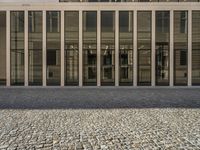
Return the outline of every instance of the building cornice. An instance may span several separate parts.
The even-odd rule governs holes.
[[[108,2],[102,3],[79,2],[67,3],[52,3],[47,2],[41,3],[12,3],[0,2],[0,10],[111,10],[160,10],[199,10],[200,8],[200,3],[196,2],[180,2],[182,3],[174,2],[153,2],[149,3],[133,2],[126,2],[114,3]]]

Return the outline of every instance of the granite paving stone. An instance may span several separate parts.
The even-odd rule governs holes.
[[[166,150],[187,149],[196,150],[200,150],[200,109],[199,105],[200,97],[200,88],[182,88],[178,89],[164,88],[151,89],[146,88],[142,89],[132,88],[119,88],[102,88],[104,89],[94,88],[57,88],[58,93],[52,88],[7,88],[0,88],[0,150],[32,150],[121,150],[157,150],[161,149]],[[121,94],[125,98],[124,93],[127,94],[127,99],[125,99],[125,105],[120,106],[119,104],[123,103],[123,99],[119,99]],[[87,95],[87,97],[93,95],[93,99],[89,98],[85,104],[82,102],[86,97],[80,95]],[[41,98],[44,101],[39,104],[31,101]],[[18,101],[7,93],[16,94],[19,99]],[[70,98],[75,100],[69,102],[67,97],[71,90]],[[73,93],[71,89],[79,91],[79,95],[77,92]],[[144,97],[142,97],[141,91],[144,91]],[[106,93],[108,97],[102,100]],[[51,92],[48,98],[47,91]],[[106,102],[113,104],[110,107]],[[18,102],[20,101],[25,103],[25,105]],[[64,107],[58,103],[63,103]],[[89,93],[91,89],[93,94]],[[153,98],[153,104],[150,102]],[[134,93],[130,94],[131,90]],[[22,93],[24,89],[26,92]],[[113,92],[112,95],[108,93]],[[36,95],[32,95],[34,92]],[[149,108],[147,104],[151,106]],[[105,105],[101,102],[103,101]]]

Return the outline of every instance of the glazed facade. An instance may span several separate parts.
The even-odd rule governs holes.
[[[88,1],[93,3],[88,3],[72,2],[66,3],[62,2],[52,3],[32,3],[26,4],[20,3],[16,4],[0,3],[0,82],[1,85],[14,86],[18,85],[25,86],[108,86],[189,86],[200,85],[200,4],[197,0],[181,2],[176,0],[168,2],[159,0],[159,2],[145,3],[136,2],[106,3],[96,3],[99,1]]]

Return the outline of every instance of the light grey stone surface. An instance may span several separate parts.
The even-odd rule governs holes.
[[[63,88],[0,88],[0,150],[5,149],[13,150],[16,149],[22,150],[23,149],[65,150],[80,150],[84,149],[91,150],[106,149],[115,150],[131,150],[140,149],[144,150],[155,149],[192,149],[190,150],[200,149],[200,111],[199,107],[200,95],[200,89],[196,88],[190,89],[153,89],[115,88]],[[56,101],[61,103],[66,107],[61,107]],[[124,101],[126,104],[119,107]],[[13,107],[16,103],[17,107]],[[151,107],[147,107],[148,103]],[[71,100],[70,103],[66,101]],[[37,102],[31,102],[35,100]],[[150,100],[152,100],[152,105]]]

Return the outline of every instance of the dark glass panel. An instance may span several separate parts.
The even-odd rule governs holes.
[[[42,85],[42,12],[40,11],[30,11],[28,14],[29,20],[28,24],[29,34],[28,33],[29,49],[29,85]]]
[[[187,85],[188,71],[187,61],[188,49],[188,15],[187,11],[175,11],[174,14],[174,85]]]
[[[69,11],[65,12],[65,84],[68,85],[78,85],[79,77],[79,12],[77,11]]]
[[[88,12],[83,12],[83,84],[86,85],[96,85],[97,83],[97,12],[93,11],[86,11]]]
[[[1,32],[0,39],[0,85],[6,85],[6,12],[2,11],[0,13],[0,34]]]
[[[104,11],[102,12],[101,13],[101,84],[104,85],[114,85],[115,75],[115,36],[115,13],[111,11]]]
[[[169,85],[169,39],[170,35],[169,31],[170,21],[170,15],[168,11],[157,11],[156,14],[156,85]]]
[[[138,19],[137,17],[138,23],[137,21],[137,26],[138,32],[137,30],[138,40],[137,38],[138,42],[138,85],[151,85],[151,12],[147,11],[141,12],[139,11],[137,15]]]
[[[11,33],[11,37],[10,41],[11,51],[11,85],[24,85],[24,12],[22,11],[12,11],[11,14],[11,20],[10,18],[11,24],[11,29],[10,27]]]
[[[119,12],[119,74],[120,82],[119,80],[120,85],[132,85],[133,83],[133,12],[129,11],[123,11]]]
[[[47,67],[47,85],[60,85],[60,44],[60,12],[58,11],[47,11],[47,25],[46,23],[47,29]]]
[[[200,11],[193,11],[192,14],[192,84],[195,85],[200,85]]]

